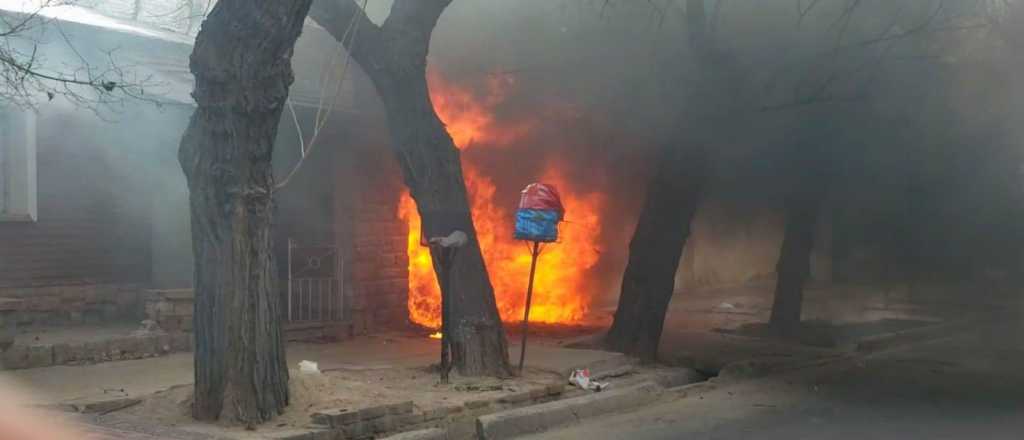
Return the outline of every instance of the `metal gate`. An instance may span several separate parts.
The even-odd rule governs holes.
[[[288,239],[287,317],[289,322],[332,321],[343,321],[343,293],[342,262],[336,246],[298,246],[293,239]]]

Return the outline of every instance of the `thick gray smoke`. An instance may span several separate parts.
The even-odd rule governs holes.
[[[531,126],[512,146],[479,145],[464,152],[497,184],[497,203],[513,208],[521,188],[553,165],[563,171],[573,193],[602,192],[606,201],[599,245],[605,252],[594,274],[594,292],[614,301],[629,242],[659,147],[705,148],[713,153],[713,177],[686,254],[680,279],[688,287],[749,282],[771,275],[781,238],[782,200],[793,183],[792,163],[811,150],[830,158],[829,240],[818,252],[832,253],[832,265],[817,270],[854,280],[946,276],[971,279],[1016,263],[1023,235],[1017,225],[1021,194],[1021,66],[1018,4],[1015,17],[1000,1],[887,0],[796,2],[789,0],[706,0],[706,27],[714,49],[708,60],[692,52],[686,0],[455,0],[436,26],[429,61],[432,74],[484,100],[501,84],[502,99],[489,109],[501,126]],[[154,215],[149,200],[172,195],[182,210],[187,192],[174,154],[189,108],[154,108],[135,103],[112,116],[116,123],[105,125],[92,115],[52,104],[42,109],[49,117],[88,120],[81,130],[102,127],[103,161],[118,179],[146,184],[109,191],[125,201],[125,217]],[[309,176],[330,172],[331,149],[344,148],[352,134],[341,127],[319,141],[311,168],[301,172],[285,212],[303,213],[280,221],[294,231],[308,231],[312,239],[331,239],[314,220],[329,215],[329,184]],[[306,32],[295,60],[299,78],[295,89],[320,90],[324,60],[338,60],[342,53],[329,37]],[[283,176],[296,160],[299,134],[285,113],[277,158]],[[349,81],[339,95],[339,106],[374,108],[373,97],[354,95]],[[389,0],[368,0],[369,14],[380,24],[388,14]],[[313,111],[302,105],[296,110],[304,138],[311,138]]]
[[[816,151],[826,157],[831,168],[828,235],[818,252],[831,254],[833,263],[819,267],[816,277],[864,280],[949,277],[972,280],[1019,260],[1020,228],[1012,221],[1018,213],[1020,86],[1015,77],[1021,58],[1012,56],[1011,25],[1001,2],[954,2],[937,0],[804,2],[742,0],[706,1],[707,23],[715,51],[710,78],[704,77],[709,61],[699,61],[689,46],[686,1],[455,1],[436,27],[430,65],[449,81],[485,94],[488,79],[514,77],[509,96],[495,112],[506,123],[538,117],[545,123],[513,151],[474,150],[498,184],[505,204],[514,204],[515,190],[548,160],[560,164],[572,178],[577,192],[595,187],[609,196],[601,246],[606,249],[598,289],[613,296],[657,147],[668,144],[690,149],[699,143],[716,154],[714,180],[697,223],[681,281],[698,286],[744,283],[772,275],[781,237],[782,199],[794,183],[792,163],[801,155]],[[991,32],[997,22],[1007,31]]]

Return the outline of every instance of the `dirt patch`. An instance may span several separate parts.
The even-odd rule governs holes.
[[[413,400],[415,411],[422,412],[442,407],[467,404],[466,402],[493,399],[553,383],[560,383],[564,379],[554,372],[527,369],[523,377],[506,379],[461,377],[453,374],[450,384],[440,384],[435,370],[427,367],[413,368],[392,368],[369,370],[340,370],[308,375],[292,369],[290,383],[291,403],[283,414],[265,426],[280,429],[302,428],[310,426],[310,415],[316,411],[332,409],[356,409]],[[225,420],[216,425],[196,423],[190,416],[192,385],[175,387],[144,397],[141,404],[118,412],[116,416],[146,419],[149,423],[207,433],[215,433],[221,435],[244,434],[243,429]]]

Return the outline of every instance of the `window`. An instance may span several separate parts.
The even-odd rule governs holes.
[[[37,211],[36,138],[35,115],[30,111],[6,109],[0,111],[0,221],[37,221]]]

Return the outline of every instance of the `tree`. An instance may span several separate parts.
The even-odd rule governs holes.
[[[118,103],[125,99],[138,100],[152,100],[144,94],[146,88],[157,85],[149,78],[138,78],[133,70],[117,62],[115,54],[107,53],[107,59],[100,63],[82,57],[68,62],[56,63],[46,59],[39,53],[39,46],[53,42],[45,41],[47,33],[51,32],[74,53],[79,54],[73,43],[58,26],[51,25],[54,19],[47,17],[48,10],[58,6],[76,5],[74,0],[42,0],[33,6],[19,5],[25,9],[21,12],[6,12],[0,22],[0,98],[5,104],[23,107],[32,107],[39,102],[51,100],[59,96],[79,106],[90,108]]]
[[[472,223],[458,150],[436,113],[430,99],[426,77],[427,55],[432,32],[440,16],[452,0],[396,0],[387,19],[379,26],[373,23],[354,0],[316,0],[309,16],[344,45],[353,58],[369,76],[383,103],[387,114],[393,150],[402,170],[403,176],[425,225],[458,225],[470,237],[468,243],[455,254],[450,282],[449,327],[453,365],[461,375],[506,375],[510,373],[506,338],[498,313],[491,285]],[[434,260],[439,260],[435,249]]]
[[[278,123],[293,79],[291,56],[312,0],[220,0],[205,20],[196,39],[189,67],[196,79],[193,94],[197,107],[180,143],[179,158],[189,186],[194,263],[195,315],[195,388],[192,412],[196,420],[228,419],[252,426],[279,414],[289,402],[288,377],[271,245],[274,180],[271,161]]]
[[[758,57],[765,53],[763,45],[745,54],[742,47],[726,49],[716,24],[726,2],[715,2],[715,11],[707,13],[704,0],[686,0],[686,26],[697,72],[695,89],[710,95],[686,99],[681,108],[696,102],[696,118],[688,126],[707,132],[709,141],[725,136],[725,132],[770,115],[783,125],[799,125],[808,115],[799,111],[818,105],[863,102],[872,91],[876,91],[889,63],[916,61],[923,63],[940,58],[922,49],[934,47],[939,35],[989,26],[972,19],[980,2],[954,2],[946,0],[905,0],[897,2],[864,2],[857,0],[818,0],[798,2],[795,21],[781,14],[782,21],[748,17],[751,5],[733,6],[732,23],[757,21],[759,30],[772,29],[772,34],[759,35],[758,44],[778,42],[781,55],[772,59]],[[685,242],[691,218],[679,214],[696,211],[680,203],[681,197],[652,183],[634,235],[615,320],[604,342],[611,348],[648,359],[655,357],[663,323],[672,294],[679,255]],[[800,150],[790,175],[798,177],[786,197],[786,236],[778,264],[779,279],[773,322],[778,329],[799,321],[803,284],[808,275],[815,227],[828,182],[825,160],[814,150]],[[660,155],[657,182],[667,186],[672,178],[691,179],[683,169],[665,172],[676,159]],[[777,151],[773,155],[794,155],[787,135],[763,147]],[[668,217],[681,223],[673,225],[663,221]],[[732,55],[745,56],[742,60],[732,60]],[[744,40],[731,32],[734,41]],[[655,11],[664,14],[670,7]]]
[[[673,145],[666,148],[660,156],[660,165],[648,187],[646,198],[629,249],[629,258],[623,278],[621,293],[612,326],[605,339],[606,345],[614,350],[635,355],[646,361],[655,359],[669,303],[674,292],[674,284],[683,248],[689,235],[691,222],[698,206],[706,178],[707,168],[706,152],[698,149],[688,150]]]
[[[905,43],[913,56],[929,59],[919,54],[935,51],[936,46],[951,52],[950,46],[943,47],[941,37],[960,31],[987,30],[998,20],[980,20],[994,4],[987,2],[961,2],[905,0],[901,2],[875,4],[875,10],[861,2],[854,1],[847,4],[839,18],[844,27],[827,53],[834,65],[818,76],[810,75],[817,84],[808,88],[811,92],[780,108],[839,101],[830,91],[866,72],[867,80],[859,81],[861,89],[852,94],[862,101],[877,87],[879,71],[862,67],[871,64],[881,65],[890,57],[898,43]],[[782,148],[780,153],[790,158],[788,176],[794,176],[784,202],[785,219],[784,234],[776,267],[776,282],[769,324],[773,334],[786,337],[798,336],[801,320],[804,287],[810,275],[811,255],[815,245],[817,225],[834,176],[836,157],[851,153],[827,148],[844,136],[834,130],[813,134],[819,130],[830,130],[831,122],[826,116],[806,125],[814,138],[810,145],[798,145],[794,148]],[[880,33],[855,35],[854,43],[843,42],[855,13],[871,16],[893,15],[894,19]],[[839,54],[852,59],[864,57],[863,66],[852,69],[843,62]],[[812,2],[801,14],[802,19],[816,6],[821,7],[820,2]],[[901,17],[903,9],[918,10],[906,18]],[[851,126],[851,121],[843,121],[844,125]],[[898,26],[903,19],[906,28]],[[819,115],[829,110],[818,110]],[[897,8],[895,12],[885,8]]]
[[[683,249],[689,235],[691,222],[696,212],[707,175],[708,153],[703,147],[672,145],[663,149],[658,157],[658,167],[654,178],[648,184],[646,198],[629,249],[629,258],[623,278],[620,296],[613,323],[605,339],[605,345],[614,350],[638,356],[645,361],[655,360],[669,303],[675,290],[675,279]],[[704,0],[687,0],[687,22],[691,47],[701,68],[704,84],[710,84],[713,75],[715,57],[707,30]]]
[[[822,209],[828,190],[831,168],[828,163],[828,155],[822,147],[811,145],[801,149],[793,149],[790,175],[795,176],[785,199],[785,217],[784,236],[776,269],[776,281],[773,304],[770,317],[770,327],[775,333],[785,336],[797,335],[800,327],[804,286],[810,275],[810,261],[815,242],[815,234]]]

